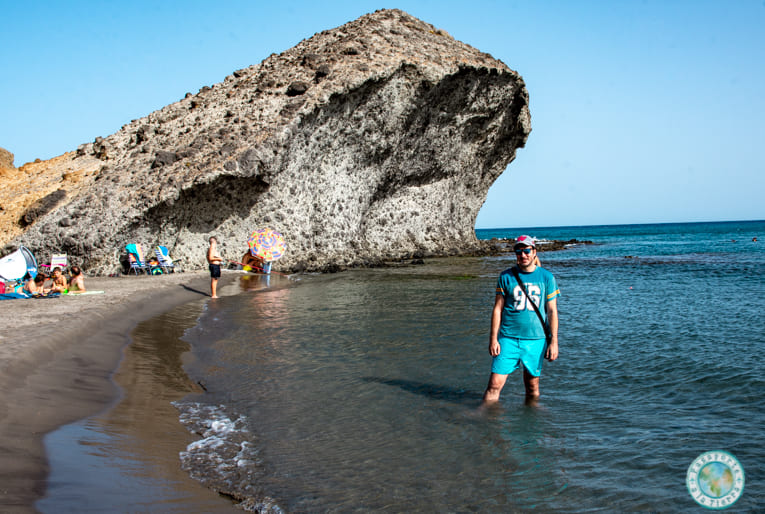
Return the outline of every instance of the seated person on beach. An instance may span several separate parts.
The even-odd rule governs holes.
[[[48,292],[56,292],[63,293],[67,291],[68,285],[67,281],[62,272],[60,267],[55,267],[53,270],[51,275],[52,285]]]
[[[71,281],[69,285],[69,293],[82,293],[87,291],[84,284],[84,276],[80,267],[75,265],[71,267]]]
[[[242,256],[242,263],[244,266],[248,266],[259,269],[263,269],[264,261],[258,257],[254,256],[249,250]]]
[[[39,294],[44,294],[45,290],[44,285],[46,280],[48,280],[48,276],[43,273],[38,273],[34,280],[37,290]]]
[[[43,287],[43,283],[46,277],[42,274],[38,274],[33,280],[28,273],[24,278],[25,282],[22,289],[22,293],[32,296],[39,295],[44,293]]]

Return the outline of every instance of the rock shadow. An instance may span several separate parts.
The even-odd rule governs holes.
[[[183,229],[196,233],[209,233],[234,216],[247,219],[260,196],[271,187],[260,176],[250,177],[226,176],[220,176],[208,183],[195,185],[180,192],[176,199],[168,199],[148,210],[145,217],[140,222],[140,227],[147,227],[154,233],[176,232]]]

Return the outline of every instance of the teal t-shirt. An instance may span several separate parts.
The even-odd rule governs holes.
[[[509,268],[501,273],[498,279],[496,290],[497,294],[502,294],[505,300],[498,337],[507,337],[523,339],[545,339],[544,329],[533,307],[529,304],[528,299]],[[548,301],[554,299],[560,295],[555,278],[548,270],[537,266],[533,272],[525,273],[519,270],[519,275],[546,322],[546,305]]]

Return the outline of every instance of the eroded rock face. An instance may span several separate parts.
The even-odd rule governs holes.
[[[5,148],[0,148],[0,169],[14,169],[14,155],[10,152],[4,149]]]
[[[75,163],[101,161],[97,172],[82,175],[76,195],[70,195],[52,211],[39,218],[13,244],[24,244],[37,253],[66,252],[91,272],[110,273],[118,267],[117,255],[131,242],[166,245],[186,268],[202,268],[209,235],[217,235],[225,257],[237,260],[247,248],[246,237],[257,227],[270,226],[284,234],[290,249],[273,269],[287,270],[350,266],[413,255],[438,255],[470,252],[478,246],[473,227],[489,188],[524,144],[530,131],[527,90],[520,76],[503,64],[400,10],[385,10],[369,14],[336,29],[319,33],[281,54],[234,73],[225,80],[123,127],[120,131],[65,155]]]

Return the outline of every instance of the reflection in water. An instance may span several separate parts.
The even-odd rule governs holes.
[[[270,275],[256,274],[242,274],[239,280],[239,287],[241,291],[254,291],[269,287],[270,285]]]

